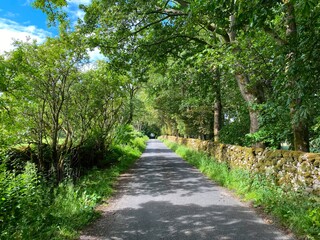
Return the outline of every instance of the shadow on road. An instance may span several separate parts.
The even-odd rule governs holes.
[[[127,195],[135,196],[147,194],[147,195],[156,196],[180,192],[185,196],[189,196],[200,193],[203,193],[209,190],[212,191],[212,187],[214,183],[207,179],[194,168],[184,161],[169,149],[161,147],[157,148],[147,148],[137,165],[134,167],[126,177],[131,184],[123,184],[122,189]]]
[[[220,239],[254,240],[267,239],[265,240],[277,239],[285,239],[280,237],[277,233],[273,233],[265,224],[252,220],[252,213],[243,207],[217,206],[201,207],[196,204],[182,205],[175,205],[166,201],[150,201],[140,205],[138,209],[127,208],[110,213],[116,218],[116,222],[121,222],[121,225],[115,225],[101,221],[98,226],[86,233],[97,239],[144,239],[148,240],[157,239],[174,239],[178,240],[199,239]],[[153,214],[157,214],[155,219]],[[100,229],[98,232],[97,227]]]
[[[114,206],[106,210],[103,217],[90,227],[80,239],[115,239],[141,240],[172,239],[178,240],[201,239],[235,239],[239,240],[276,239],[291,239],[278,231],[272,226],[265,223],[262,219],[258,218],[250,208],[246,207],[237,200],[231,197],[219,187],[206,178],[197,170],[185,162],[174,153],[157,140],[151,140],[145,152],[132,170],[123,176],[119,186],[119,193],[116,198]]]

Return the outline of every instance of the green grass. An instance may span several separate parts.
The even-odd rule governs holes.
[[[320,239],[320,200],[319,196],[305,194],[300,192],[286,191],[279,186],[275,185],[273,181],[261,175],[253,174],[248,171],[241,169],[230,169],[226,163],[220,163],[205,153],[192,150],[184,146],[164,140],[165,144],[174,151],[191,164],[199,169],[203,173],[211,179],[223,186],[235,191],[239,196],[245,200],[253,202],[254,206],[260,207],[266,212],[274,216],[284,226],[292,230],[297,235],[305,239],[309,239],[313,240]]]
[[[75,184],[69,181],[62,182],[58,187],[49,187],[42,179],[37,176],[37,172],[34,164],[27,164],[25,171],[21,174],[14,174],[5,170],[4,165],[0,166],[0,239],[58,239],[77,239],[80,229],[98,217],[99,213],[95,211],[95,207],[103,200],[111,196],[114,190],[113,186],[120,174],[128,169],[140,156],[145,146],[146,138],[140,138],[134,140],[130,145],[118,146],[121,156],[115,164],[108,169],[93,169],[84,176]]]

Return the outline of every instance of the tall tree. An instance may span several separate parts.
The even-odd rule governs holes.
[[[91,35],[91,46],[99,46],[104,53],[114,56],[140,51],[143,58],[159,61],[165,61],[168,55],[178,57],[180,53],[186,50],[192,50],[194,54],[202,53],[205,48],[216,50],[222,46],[227,46],[224,59],[233,65],[230,69],[234,75],[243,98],[247,105],[250,121],[250,132],[252,136],[257,136],[261,125],[260,121],[263,117],[260,112],[261,106],[268,105],[269,95],[265,92],[271,90],[279,92],[275,87],[280,87],[287,96],[285,103],[291,118],[291,130],[293,137],[294,149],[308,151],[309,139],[309,123],[312,113],[309,102],[316,93],[307,86],[311,83],[317,85],[315,57],[312,53],[310,46],[317,47],[316,38],[319,27],[319,4],[317,0],[305,1],[307,0],[241,1],[230,0],[198,1],[148,1],[111,1],[93,0],[89,6],[80,6],[86,12],[82,28],[85,34]],[[256,56],[263,55],[261,59],[265,60],[264,66],[271,62],[282,64],[283,70],[271,75],[271,69],[263,68],[267,73],[267,79],[257,75],[258,64],[262,62],[249,54],[242,54],[249,51],[245,48],[247,40],[254,39],[254,42],[264,42],[267,34],[273,39],[272,46],[278,43],[278,48],[272,47],[268,45],[262,46],[262,51],[257,51]],[[67,2],[50,1],[57,6],[62,5]],[[48,10],[51,6],[40,4],[43,9]],[[277,105],[284,105],[280,97]],[[271,49],[271,54],[266,53],[265,49]],[[251,59],[257,64],[252,68]],[[258,146],[263,143],[258,141]]]
[[[43,44],[39,46],[36,42],[30,43],[17,43],[18,50],[23,52],[21,62],[24,67],[19,73],[20,77],[25,79],[25,86],[24,91],[28,88],[29,94],[22,94],[30,102],[25,105],[24,113],[26,117],[32,120],[33,124],[31,131],[35,133],[37,143],[41,168],[45,168],[45,158],[43,154],[43,144],[47,141],[51,146],[51,154],[52,164],[57,171],[58,181],[62,178],[64,159],[59,144],[59,140],[63,131],[66,131],[65,146],[69,144],[68,139],[69,133],[63,126],[66,121],[62,117],[70,97],[70,89],[78,80],[76,76],[85,53],[85,49],[82,47],[80,35],[76,34],[65,36],[63,40],[60,38],[50,38]]]
[[[276,81],[282,82],[276,86],[285,86],[283,90],[288,98],[284,101],[288,103],[287,107],[291,117],[291,123],[293,138],[293,145],[296,150],[309,151],[309,125],[311,113],[310,108],[311,104],[307,104],[309,97],[314,95],[314,89],[310,91],[309,85],[317,85],[317,81],[315,76],[316,70],[312,67],[314,59],[308,46],[313,45],[314,47],[312,51],[317,51],[317,45],[314,45],[315,32],[319,29],[319,2],[313,0],[309,1],[301,0],[285,0],[281,1],[267,1],[263,2],[257,1],[252,1],[248,6],[244,13],[252,17],[247,20],[254,29],[262,29],[272,37],[274,42],[278,44],[278,50],[275,54],[282,58],[282,72]]]

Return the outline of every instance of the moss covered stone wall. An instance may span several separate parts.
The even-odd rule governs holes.
[[[161,137],[170,141],[185,145],[193,149],[207,152],[218,161],[227,163],[231,168],[237,167],[247,169],[254,173],[261,173],[272,178],[280,185],[286,188],[297,190],[302,190],[315,193],[320,195],[320,154],[314,153],[308,153],[296,151],[280,150],[274,150],[258,148],[253,148],[230,145],[196,139],[175,137],[176,136],[163,136]]]

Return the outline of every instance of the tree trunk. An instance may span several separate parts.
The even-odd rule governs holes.
[[[301,104],[301,99],[299,98],[300,99],[296,99],[291,103],[290,110],[290,114],[292,123],[293,143],[294,150],[298,151],[309,152],[309,131],[307,119],[302,119],[298,117],[298,120],[294,120],[296,119],[295,115],[297,114],[297,110]]]
[[[258,121],[259,113],[251,108],[249,108],[250,125],[250,133],[254,133],[258,131],[259,129],[259,123]]]
[[[263,93],[259,87],[260,86],[250,86],[250,90],[249,91],[250,80],[249,78],[246,74],[239,72],[235,74],[235,76],[242,96],[246,102],[248,107],[250,120],[250,133],[254,133],[258,131],[259,129],[259,124],[258,120],[259,116],[259,112],[258,111],[254,109],[254,105],[262,102],[264,98]],[[235,28],[236,24],[236,19],[234,15],[231,15],[229,19],[230,23],[230,29],[228,35],[229,35],[230,43],[231,43],[235,42],[236,38],[236,32]],[[264,144],[262,142],[258,142],[253,146],[260,147],[264,147]],[[243,68],[240,63],[239,65],[238,63],[240,69]],[[236,48],[235,52],[239,51]]]
[[[127,124],[132,124],[134,113],[134,97],[137,90],[138,89],[133,86],[130,86],[129,93],[129,114],[128,119],[126,123]]]
[[[221,94],[220,75],[219,69],[216,69],[216,78],[214,82],[215,94],[214,113],[214,122],[213,129],[214,137],[214,141],[217,142],[219,141],[219,135],[222,123],[222,111]]]
[[[214,107],[214,141],[217,142],[219,141],[219,134],[221,126],[221,111],[222,109],[221,100],[216,100]]]
[[[259,129],[259,124],[258,120],[259,114],[253,107],[254,104],[257,104],[258,97],[248,91],[249,80],[248,76],[247,76],[243,74],[236,74],[236,79],[242,96],[246,102],[248,107],[250,120],[250,133],[254,133],[258,131]]]
[[[254,106],[256,104],[262,103],[264,99],[263,92],[263,91],[258,90],[259,86],[255,86],[251,91],[248,90],[249,82],[249,77],[243,74],[236,74],[236,77],[239,88],[242,96],[246,102],[248,107],[249,114],[250,120],[250,132],[251,134],[257,132],[259,129],[259,114],[258,110],[255,109]],[[252,146],[257,147],[264,148],[265,146],[263,142],[257,142]]]
[[[40,170],[44,172],[48,170],[47,169],[45,165],[45,163],[43,151],[44,150],[43,139],[45,131],[44,122],[44,115],[45,105],[45,101],[43,101],[42,105],[39,112],[39,117],[38,122],[39,120],[38,137],[38,141],[37,146],[38,152],[39,166]]]
[[[58,183],[62,180],[61,165],[58,156],[58,123],[56,118],[55,121],[53,124],[52,133],[51,138],[52,136],[52,161],[54,165],[56,172],[56,178]]]
[[[300,120],[297,122],[293,122],[292,127],[293,135],[293,139],[294,149],[297,151],[309,152],[309,129],[305,121]],[[294,115],[295,109],[296,108],[291,108],[291,115]]]
[[[133,99],[133,95],[132,97],[130,93],[129,111],[129,115],[128,119],[127,124],[131,124],[133,120],[134,108]]]
[[[292,1],[285,1],[286,11],[285,21],[286,27],[286,35],[288,42],[289,50],[287,54],[286,74],[288,78],[288,84],[290,87],[290,89],[293,89],[290,106],[290,112],[292,124],[294,150],[309,152],[309,138],[308,119],[303,119],[299,117],[296,117],[297,111],[301,105],[302,101],[301,97],[296,97],[297,93],[295,90],[298,82],[297,74],[291,69],[294,69],[294,65],[296,64],[297,52],[295,49],[297,45],[298,36],[295,16],[295,10]]]

